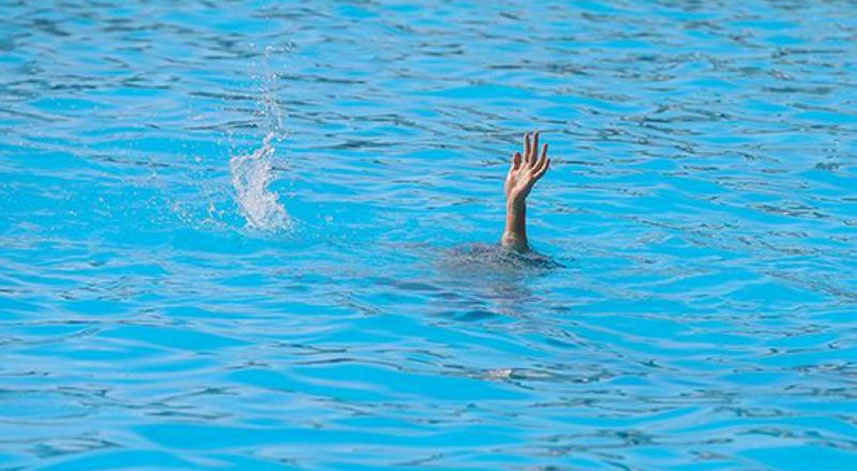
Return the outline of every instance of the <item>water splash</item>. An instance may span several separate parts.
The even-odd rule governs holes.
[[[249,227],[260,230],[273,231],[287,229],[292,226],[292,222],[285,209],[278,199],[278,194],[268,188],[272,178],[272,160],[275,150],[272,141],[286,135],[284,124],[284,112],[277,99],[277,84],[279,76],[270,61],[282,56],[289,51],[289,48],[266,46],[261,57],[261,62],[254,65],[252,69],[260,72],[251,76],[259,82],[258,114],[263,128],[268,130],[261,147],[250,154],[232,156],[229,162],[233,185],[240,210]]]
[[[267,134],[263,140],[263,145],[250,154],[233,156],[229,162],[233,186],[236,192],[236,200],[249,227],[261,230],[274,231],[288,229],[291,225],[291,220],[282,204],[278,200],[278,194],[267,188],[271,180],[272,160],[275,149],[271,142],[276,134],[272,132]]]

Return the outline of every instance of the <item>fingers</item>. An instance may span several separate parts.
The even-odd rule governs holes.
[[[544,143],[539,156],[538,148],[540,131],[537,131],[532,134],[532,139],[530,133],[525,133],[524,138],[524,153],[516,152],[513,157],[512,168],[516,170],[522,166],[531,168],[535,174],[543,175],[549,165],[549,160],[547,157],[547,151],[548,145]]]
[[[530,135],[529,133],[525,133],[524,138],[524,152],[523,156],[524,158],[524,162],[528,163],[530,162],[531,146],[530,139]]]
[[[546,165],[547,157],[547,152],[548,144],[543,144],[541,154],[538,159],[534,159],[535,161],[534,168],[536,172]]]
[[[534,176],[533,174],[535,181],[539,179],[546,173],[550,166],[550,161],[551,160],[546,158],[545,161],[544,165],[536,171],[535,170]]]
[[[520,152],[516,152],[513,154],[512,161],[512,170],[517,170],[521,167],[522,161],[522,156]]]
[[[539,139],[539,133],[540,132],[536,131],[533,136],[533,141],[530,147],[530,151],[531,153],[529,157],[529,161],[531,166],[536,164],[537,160],[538,147]]]

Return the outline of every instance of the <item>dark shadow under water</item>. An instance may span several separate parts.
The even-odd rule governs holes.
[[[537,306],[544,306],[544,293],[534,292],[531,286],[535,279],[555,274],[566,266],[546,255],[536,252],[520,253],[503,247],[498,243],[468,243],[446,248],[439,248],[426,243],[412,244],[395,244],[398,276],[390,272],[373,280],[375,286],[384,291],[390,288],[401,293],[406,293],[413,300],[421,300],[421,311],[432,315],[460,321],[480,321],[488,318],[511,317],[516,318],[527,317],[539,310]]]
[[[495,274],[534,273],[566,267],[550,257],[534,251],[523,253],[506,248],[499,244],[469,243],[449,249],[442,262],[443,267],[454,272],[477,274],[486,273]]]

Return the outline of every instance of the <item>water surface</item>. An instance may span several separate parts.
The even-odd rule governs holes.
[[[857,13],[849,1],[639,2],[160,2],[1,2],[0,15],[0,470],[254,470],[505,469],[693,471],[712,470],[845,471],[857,468],[857,262]],[[541,129],[555,163],[532,195],[530,239],[554,267],[520,266],[475,249],[498,240],[503,222],[502,177],[524,130]]]

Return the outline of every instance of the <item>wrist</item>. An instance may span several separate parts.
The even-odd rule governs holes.
[[[524,197],[509,195],[507,198],[506,203],[507,209],[523,209],[526,205],[526,198]]]

